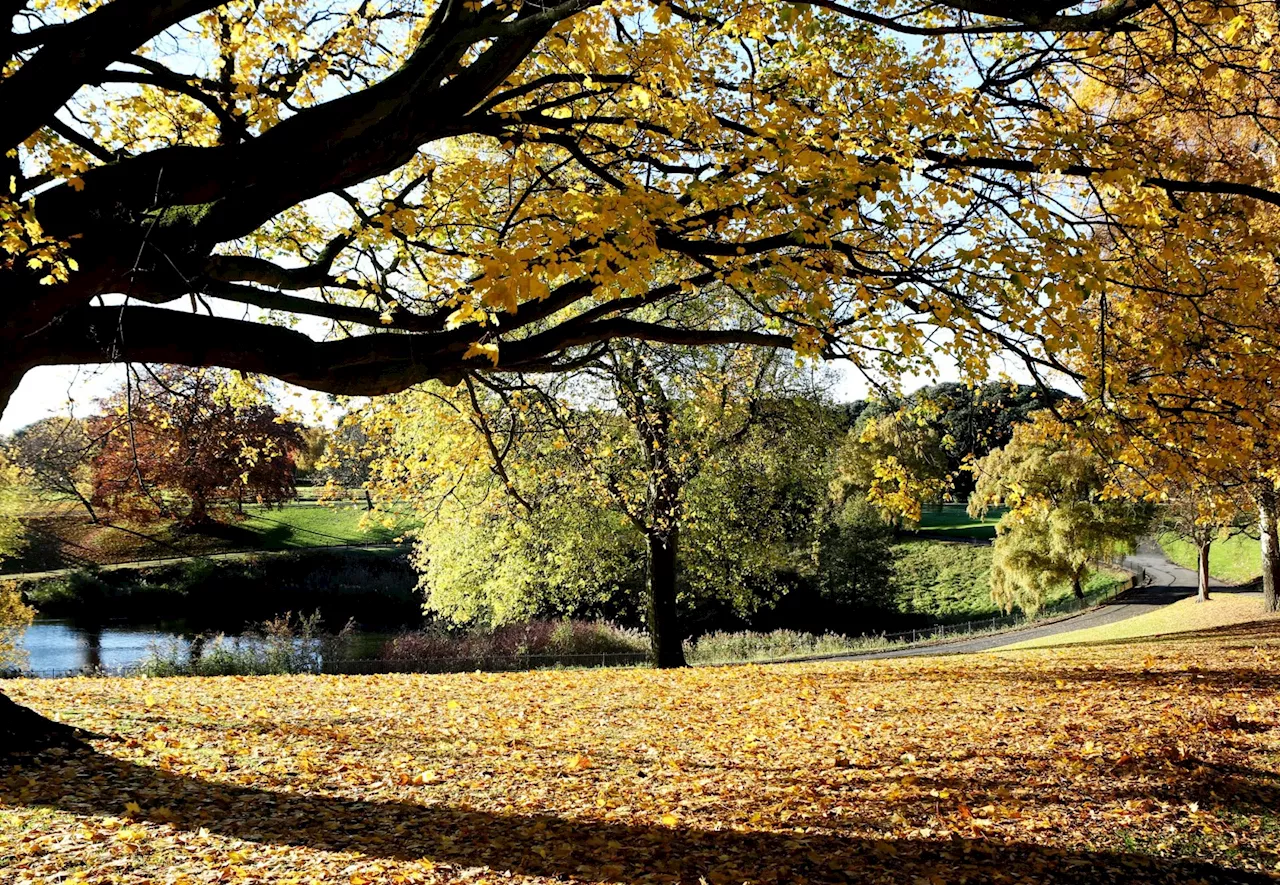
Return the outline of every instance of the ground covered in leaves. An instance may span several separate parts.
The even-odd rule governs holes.
[[[24,681],[3,685],[15,699],[101,734],[87,751],[57,751],[0,765],[0,880],[7,882],[235,883],[650,882],[726,883],[1189,882],[1272,881],[1280,851],[1280,629],[1270,623],[1160,641],[961,657],[758,667],[403,676]]]

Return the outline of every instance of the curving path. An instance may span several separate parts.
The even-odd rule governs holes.
[[[1017,642],[1041,638],[1112,623],[1149,612],[1156,608],[1196,594],[1198,578],[1194,572],[1171,563],[1153,541],[1145,541],[1139,548],[1138,552],[1124,560],[1123,566],[1140,575],[1145,571],[1147,582],[1121,594],[1111,601],[1073,615],[1039,625],[942,644],[889,651],[841,656],[833,660],[862,660],[917,656],[930,656],[990,651]],[[1211,578],[1211,587],[1222,587],[1221,582]]]

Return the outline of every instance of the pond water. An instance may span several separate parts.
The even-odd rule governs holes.
[[[135,668],[151,657],[154,650],[165,652],[176,649],[178,658],[184,658],[189,654],[194,631],[184,632],[182,624],[154,626],[124,625],[87,626],[72,621],[39,619],[25,630],[18,645],[26,651],[28,660],[24,672],[37,676],[62,676],[85,672],[117,673]],[[345,655],[362,660],[376,658],[382,646],[391,636],[385,632],[355,632],[348,635],[345,645]],[[304,640],[296,640],[300,647]]]
[[[42,620],[34,623],[25,630],[19,644],[28,654],[28,669],[36,675],[59,675],[71,671],[102,669],[112,671],[137,665],[148,657],[153,646],[183,640],[180,634],[152,627],[122,626],[84,627],[69,621]]]

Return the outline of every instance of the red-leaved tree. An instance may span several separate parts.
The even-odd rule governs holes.
[[[189,525],[210,521],[215,509],[237,507],[246,499],[274,505],[295,497],[294,456],[303,444],[300,425],[281,416],[254,387],[234,384],[226,372],[168,367],[148,372],[105,400],[103,413],[91,421],[91,434],[102,439],[102,449],[92,462],[93,504],[107,511],[138,519],[176,518]]]

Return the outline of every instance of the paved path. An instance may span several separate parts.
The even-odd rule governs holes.
[[[272,550],[246,550],[214,552],[100,564],[92,566],[95,571],[102,572],[130,569],[140,569],[160,567],[196,560],[216,559],[221,560],[239,560],[290,556],[301,553],[325,551],[364,551],[396,548],[404,546],[393,542],[379,542],[366,544],[342,544],[303,546]],[[90,566],[77,566],[36,572],[0,573],[0,580],[32,581],[67,576],[75,572],[84,570]]]
[[[1122,593],[1113,600],[1075,615],[1059,619],[1041,625],[942,644],[839,657],[834,660],[864,660],[900,657],[957,654],[990,651],[1010,644],[1113,623],[1136,616],[1195,594],[1197,590],[1197,577],[1195,573],[1169,562],[1156,544],[1145,541],[1137,553],[1125,559],[1123,566],[1140,575],[1146,570],[1147,584]],[[1222,586],[1219,581],[1211,578],[1211,587]]]

